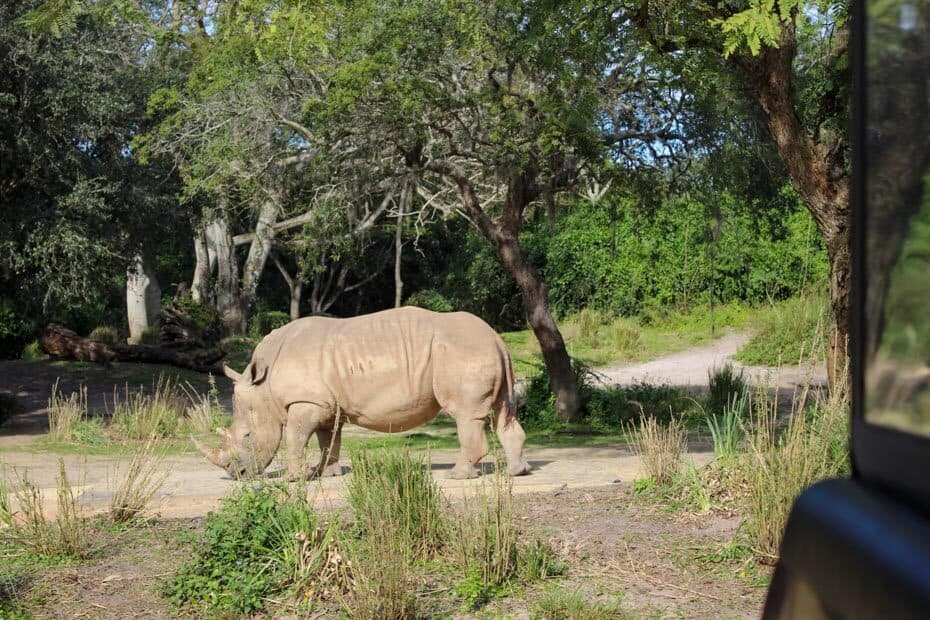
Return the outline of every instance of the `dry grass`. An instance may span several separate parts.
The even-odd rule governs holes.
[[[135,519],[144,513],[152,499],[162,487],[170,474],[170,467],[165,465],[165,450],[159,444],[154,435],[130,453],[128,460],[117,464],[110,481],[113,491],[107,516],[112,522],[121,523]]]
[[[114,390],[113,403],[114,410],[110,430],[120,438],[141,441],[147,441],[151,436],[170,437],[176,433],[183,415],[191,403],[178,387],[163,377],[159,377],[154,384],[151,395],[141,388],[131,391],[127,385],[122,396]]]
[[[223,425],[224,412],[219,403],[219,394],[215,378],[211,373],[208,378],[210,389],[206,394],[201,393],[188,383],[183,389],[190,403],[186,410],[186,422],[187,428],[191,433],[202,435],[212,433],[215,427]]]
[[[848,469],[848,442],[849,395],[848,382],[844,380],[826,397],[810,398],[809,392],[803,390],[796,398],[786,426],[779,429],[774,401],[768,398],[757,399],[751,427],[746,432],[746,452],[739,461],[736,479],[744,486],[747,515],[747,529],[754,552],[763,561],[777,561],[782,535],[793,502],[804,489],[820,480],[845,474]]]
[[[82,424],[87,420],[88,413],[87,396],[87,388],[83,387],[78,391],[66,397],[59,391],[59,384],[57,379],[52,389],[48,405],[49,440],[55,442],[72,442],[79,436]]]
[[[8,526],[4,535],[29,551],[42,556],[53,558],[67,557],[79,559],[86,558],[90,550],[87,522],[81,513],[65,468],[63,460],[59,459],[59,470],[56,482],[57,520],[49,521],[46,516],[42,491],[30,480],[26,471],[14,470],[15,480],[5,480],[3,484],[6,488],[6,505],[1,508]],[[15,502],[15,513],[12,507]]]
[[[605,327],[608,339],[614,349],[623,355],[629,357],[640,349],[642,342],[642,338],[641,331],[638,325],[629,319],[622,317],[616,317]]]
[[[660,423],[655,417],[644,417],[638,427],[632,424],[626,429],[631,448],[640,457],[645,475],[660,485],[670,485],[680,472],[682,458],[685,448],[686,431],[680,419],[672,418],[667,424]]]

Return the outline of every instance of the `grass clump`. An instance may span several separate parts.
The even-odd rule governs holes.
[[[188,383],[184,391],[190,403],[186,410],[186,424],[189,431],[199,435],[212,433],[216,427],[227,425],[226,416],[219,402],[219,392],[215,378],[211,373],[208,377],[209,391],[205,394],[201,393]]]
[[[737,399],[747,391],[748,386],[742,369],[735,366],[730,362],[708,369],[708,407],[712,415],[718,415],[722,413]]]
[[[152,436],[137,449],[131,452],[128,461],[117,465],[111,480],[113,491],[107,516],[113,523],[124,523],[138,518],[146,509],[151,500],[161,488],[170,474],[170,468],[165,465],[165,451],[159,447],[156,437]]]
[[[116,328],[109,326],[99,326],[94,328],[88,336],[89,339],[99,341],[108,344],[116,344],[120,339],[118,330]]]
[[[656,484],[663,486],[671,485],[680,472],[682,457],[685,447],[686,432],[680,419],[673,419],[664,424],[653,417],[645,417],[638,426],[631,424],[628,428],[628,438],[633,451],[640,457],[645,475]]]
[[[746,488],[747,533],[755,555],[762,561],[771,562],[777,560],[782,534],[793,502],[804,489],[820,480],[847,474],[849,469],[848,442],[849,395],[847,385],[838,382],[830,396],[808,402],[808,393],[802,393],[796,400],[786,427],[780,430],[777,422],[776,405],[773,400],[759,399],[750,430],[746,435],[747,450],[738,464],[740,477]]]
[[[165,586],[166,594],[181,612],[209,616],[246,616],[260,612],[272,603],[287,600],[294,606],[310,603],[343,590],[349,582],[345,555],[340,552],[336,526],[325,526],[302,494],[296,493],[283,486],[242,487],[222,501],[220,508],[206,517],[203,532],[194,543],[194,555]]]
[[[0,535],[11,540],[15,545],[38,556],[55,559],[85,559],[91,551],[87,522],[81,513],[63,462],[60,458],[56,483],[56,520],[48,520],[45,510],[45,499],[40,488],[30,480],[26,471],[14,470],[15,478],[11,481],[5,477],[0,486],[0,521],[6,526]]]
[[[88,396],[86,387],[82,387],[77,391],[66,397],[59,390],[59,384],[57,380],[52,388],[48,405],[49,441],[57,443],[99,443],[103,441],[102,437],[103,425],[100,419],[89,415],[87,402]]]
[[[706,422],[713,441],[715,457],[718,461],[729,463],[736,459],[743,433],[743,426],[742,419],[750,404],[749,393],[744,391],[740,393],[733,393],[728,403],[724,406],[722,414],[708,416]]]
[[[114,411],[111,423],[111,432],[122,439],[145,441],[152,437],[172,437],[177,433],[182,417],[190,403],[174,383],[160,376],[153,385],[152,394],[147,394],[143,388],[133,391],[126,387],[122,397],[115,390],[113,398]]]
[[[623,596],[619,595],[609,602],[590,601],[586,599],[578,589],[569,591],[559,588],[550,588],[541,595],[533,607],[532,617],[536,620],[621,620],[635,617],[622,608]]]
[[[737,360],[748,364],[777,365],[784,363],[793,364],[807,359],[820,360],[825,359],[826,353],[825,340],[822,336],[826,325],[829,324],[829,305],[825,295],[817,294],[793,298],[771,308],[765,313],[761,314],[757,331],[735,356]]]
[[[44,359],[46,355],[37,339],[33,340],[25,346],[19,359],[28,360],[35,360]]]

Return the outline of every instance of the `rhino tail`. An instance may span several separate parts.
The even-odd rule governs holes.
[[[514,375],[512,359],[505,345],[501,349],[503,360],[504,380],[500,390],[501,404],[499,412],[498,427],[501,428],[508,426],[516,417],[517,411],[517,404],[514,386]]]

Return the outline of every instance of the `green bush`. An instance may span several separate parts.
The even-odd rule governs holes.
[[[33,360],[44,359],[46,355],[41,346],[38,340],[33,340],[24,347],[21,355],[21,359],[26,360]]]
[[[165,589],[173,604],[180,610],[200,616],[249,616],[264,609],[270,596],[293,596],[307,591],[308,584],[339,576],[331,572],[334,555],[328,552],[337,542],[335,528],[324,526],[304,496],[285,487],[242,487],[223,500],[219,509],[206,515],[202,534],[192,542],[194,554],[166,585]]]
[[[5,299],[0,299],[0,359],[14,359],[19,357],[26,343],[33,338],[36,330],[35,326],[14,309],[13,305]]]
[[[116,328],[109,326],[98,326],[92,330],[88,337],[89,339],[103,342],[109,344],[116,344],[120,339],[119,334]]]
[[[200,337],[208,346],[217,343],[224,336],[224,325],[223,318],[214,306],[201,304],[188,297],[184,297],[175,301],[173,308],[166,305],[162,318],[162,322],[179,322],[184,327]]]
[[[742,368],[735,367],[731,362],[726,362],[720,366],[714,367],[708,370],[708,384],[709,388],[708,399],[708,408],[711,415],[722,414],[735,399],[739,399],[747,390],[747,385]]]
[[[275,329],[279,328],[287,324],[291,321],[289,314],[278,311],[265,311],[255,313],[251,318],[249,322],[248,332],[250,337],[256,340],[261,339]]]
[[[437,312],[450,312],[455,309],[451,301],[434,289],[425,289],[416,292],[406,299],[406,305],[419,307]]]

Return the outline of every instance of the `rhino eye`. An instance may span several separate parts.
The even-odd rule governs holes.
[[[242,436],[243,439],[247,439],[251,437],[252,433],[251,431],[247,431],[249,432],[245,432]]]

